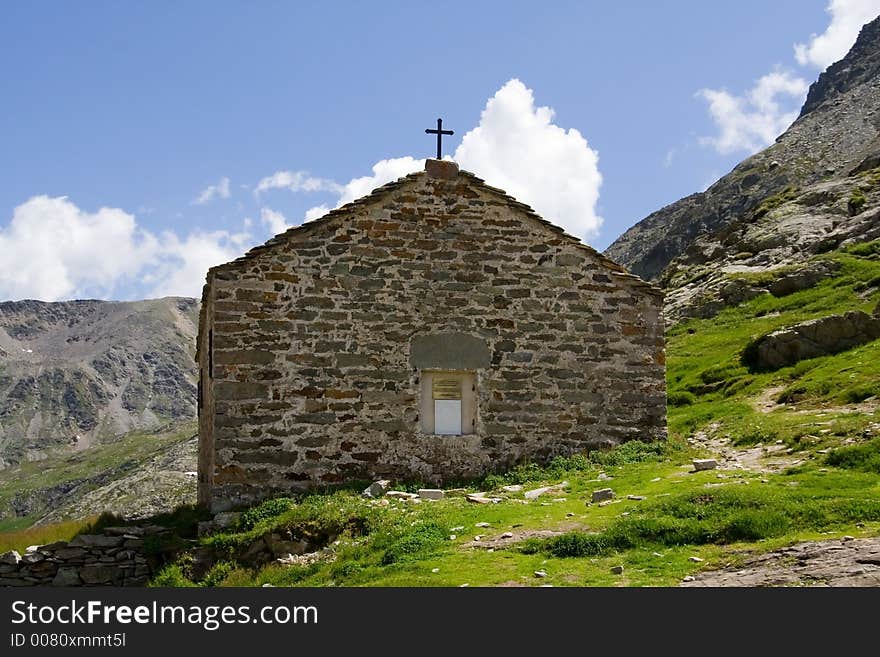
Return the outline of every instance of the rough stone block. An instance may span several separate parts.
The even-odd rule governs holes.
[[[613,499],[615,495],[614,491],[610,488],[604,488],[593,491],[591,497],[591,502],[595,503],[609,500]]]
[[[718,467],[718,463],[716,459],[694,459],[692,462],[694,467],[694,471],[696,472],[714,469]]]
[[[444,498],[445,494],[443,490],[439,489],[418,489],[418,495],[421,499],[426,500],[440,500]]]

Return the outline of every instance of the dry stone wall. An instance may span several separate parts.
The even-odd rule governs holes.
[[[531,209],[451,164],[429,160],[427,173],[412,174],[322,218],[281,235],[237,260],[209,271],[198,351],[203,374],[199,497],[216,511],[247,503],[268,495],[362,479],[385,478],[440,483],[507,468],[518,462],[609,446],[631,439],[665,439],[665,364],[661,293],[533,213]],[[439,436],[420,432],[420,380],[425,362],[437,369],[466,370],[475,373],[477,409],[473,435]]]
[[[145,586],[154,572],[154,562],[144,550],[145,537],[167,531],[160,527],[119,527],[105,529],[102,533],[79,535],[69,541],[61,541],[46,545],[29,547],[22,556],[16,550],[0,554],[0,586]]]

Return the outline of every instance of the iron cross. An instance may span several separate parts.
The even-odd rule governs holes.
[[[442,130],[442,119],[438,117],[437,122],[437,129],[424,129],[427,134],[437,134],[437,160],[442,159],[441,149],[441,145],[442,135],[452,135],[455,133],[450,130]]]

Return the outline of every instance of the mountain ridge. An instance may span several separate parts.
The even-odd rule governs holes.
[[[876,166],[880,158],[880,16],[863,27],[855,44],[843,59],[829,67],[811,87],[799,117],[771,146],[747,158],[705,191],[689,195],[652,213],[627,230],[606,249],[604,254],[646,279],[655,279],[674,258],[682,254],[697,237],[715,232],[757,208],[763,200],[790,187],[799,188]]]

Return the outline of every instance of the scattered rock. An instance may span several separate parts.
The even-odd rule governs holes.
[[[652,556],[657,557],[662,557],[665,556],[661,553],[657,552],[653,552],[652,555]]]
[[[641,501],[646,499],[646,497],[641,495],[635,495],[631,494],[626,496],[628,500]]]
[[[490,527],[490,523],[486,522],[477,522],[479,523],[475,523],[475,527],[481,528],[485,528]]]
[[[480,504],[485,504],[498,503],[502,501],[501,498],[494,497],[490,498],[486,497],[487,492],[479,492],[466,495],[466,500],[471,503]]]
[[[685,576],[682,581],[685,582],[691,582],[695,581],[695,577],[688,575],[689,576]]]
[[[716,459],[695,459],[692,461],[694,469],[694,472],[704,471],[714,469],[718,467],[718,463]]]
[[[591,497],[591,502],[595,503],[610,500],[614,498],[614,491],[610,488],[606,488],[593,491]]]
[[[523,490],[523,486],[518,484],[514,485],[507,485],[502,487],[502,490],[506,492],[513,493],[519,492]]]
[[[432,573],[438,573],[440,569],[437,567],[433,568],[431,570]]]
[[[850,535],[846,535],[841,538],[842,542],[846,542],[855,540],[855,537]]]
[[[689,556],[689,561],[696,563],[699,563],[704,561],[705,560],[701,558],[696,556],[691,556],[690,558]]]
[[[546,571],[542,570],[537,570],[535,571],[534,572],[534,576],[537,578],[543,578],[547,576],[547,575]]]
[[[371,497],[376,498],[381,497],[389,491],[391,486],[391,481],[382,479],[384,480],[377,480],[373,482],[363,491],[362,495],[365,497]]]
[[[612,574],[618,574],[616,575],[622,574],[624,569],[622,565],[611,566],[610,570]]]
[[[463,526],[458,526],[451,528],[452,533],[453,532],[462,531],[466,528]]]
[[[475,535],[473,539],[474,541],[478,542],[482,540],[483,536],[481,535]]]
[[[524,497],[527,499],[534,499],[549,492],[558,492],[565,488],[570,484],[566,481],[560,483],[555,485],[542,487],[524,492]]]
[[[614,478],[606,474],[605,472],[600,472],[597,477],[598,480],[611,480]]]
[[[506,532],[501,534],[500,538],[504,539],[511,538],[515,535],[511,532]]]
[[[450,534],[449,539],[450,540],[455,540],[457,537],[457,535],[455,534]]]
[[[385,493],[385,497],[393,499],[412,500],[418,498],[418,494],[408,492],[404,491],[390,490]]]
[[[419,489],[418,494],[419,498],[425,500],[439,500],[444,499],[445,495],[444,491],[440,489]]]

